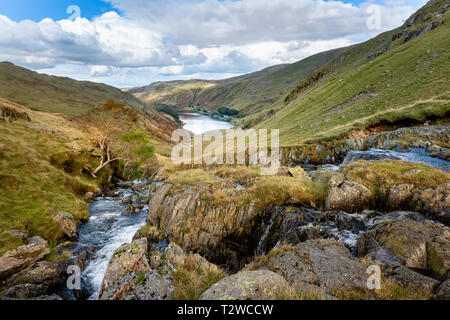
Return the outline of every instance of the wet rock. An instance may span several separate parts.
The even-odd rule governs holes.
[[[69,213],[63,212],[58,212],[52,216],[53,221],[58,225],[61,230],[70,240],[74,240],[78,238],[77,232],[77,228],[74,222],[72,222],[73,217],[74,216]]]
[[[341,210],[346,212],[353,213],[360,212],[369,209],[371,193],[366,187],[353,181],[348,180],[341,183],[340,184],[332,178],[329,182],[328,186],[328,190],[325,201],[325,210]]]
[[[343,164],[345,165],[353,163],[361,160],[370,161],[391,160],[400,160],[402,159],[398,157],[382,150],[371,150],[369,151],[363,151],[365,152],[358,151],[354,151],[350,152],[344,160]]]
[[[375,224],[374,228],[358,237],[357,244],[358,254],[361,256],[370,255],[372,251],[377,251],[379,247],[384,248],[390,255],[394,257],[403,265],[409,268],[427,270],[439,277],[443,277],[448,275],[450,264],[450,257],[448,253],[448,249],[450,245],[450,229],[439,224],[429,221],[418,221],[403,219],[395,221],[388,220]]]
[[[111,296],[110,291],[116,292],[116,287],[121,283],[116,282],[119,280],[129,272],[133,272],[139,274],[145,274],[151,270],[149,263],[148,248],[146,239],[139,239],[130,244],[126,244],[122,246],[117,250],[115,252],[109,264],[100,288],[99,299],[109,299]]]
[[[134,205],[131,204],[129,205],[122,211],[122,215],[125,215],[123,216],[134,214],[136,211],[136,209]]]
[[[333,289],[338,288],[361,288],[366,286],[367,277],[366,272],[366,267],[353,256],[348,249],[338,242],[325,240],[315,240],[296,245],[293,250],[286,251],[269,258],[267,262],[261,269],[271,270],[285,278],[289,284],[294,286],[299,290],[308,291],[312,288],[320,288],[328,293],[332,293]]]
[[[277,293],[287,287],[289,287],[285,279],[276,273],[266,270],[261,270],[257,271],[243,271],[231,276],[227,277],[215,284],[200,296],[200,300],[264,300],[273,299]]]
[[[31,245],[22,246],[15,249],[4,254],[0,259],[0,280],[6,279],[24,269],[34,264],[38,261],[42,259],[51,252],[50,250],[43,245],[39,245],[29,244]]]
[[[133,199],[133,196],[131,195],[125,195],[122,199],[122,203],[127,204],[128,204],[132,203]]]

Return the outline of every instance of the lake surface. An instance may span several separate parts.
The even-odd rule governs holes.
[[[229,122],[216,119],[210,116],[196,113],[180,113],[179,118],[184,123],[183,128],[192,132],[197,135],[203,134],[209,131],[217,130],[221,130],[232,129],[234,126]]]

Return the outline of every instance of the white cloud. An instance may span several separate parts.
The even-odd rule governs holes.
[[[160,80],[196,78],[218,78],[250,72],[275,64],[290,63],[322,51],[349,45],[369,38],[381,32],[398,26],[427,0],[378,0],[381,10],[381,29],[373,31],[367,29],[367,7],[375,2],[369,0],[358,7],[338,1],[308,0],[241,0],[237,1],[199,0],[193,1],[171,0],[108,0],[124,14],[109,12],[91,20],[83,19],[54,21],[46,18],[40,22],[27,21],[15,22],[0,14],[0,60],[7,60],[34,69],[40,69],[48,73],[73,77],[78,79],[100,81],[119,86],[137,86]]]

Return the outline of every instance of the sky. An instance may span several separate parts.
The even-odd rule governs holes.
[[[7,61],[43,73],[105,83],[122,88],[141,86],[160,81],[195,79],[221,79],[255,71],[277,64],[292,63],[319,52],[358,43],[401,25],[412,13],[425,4],[427,0],[347,0],[335,1],[313,0],[49,0],[0,0],[0,61]]]

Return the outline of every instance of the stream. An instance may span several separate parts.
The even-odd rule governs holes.
[[[82,273],[82,285],[86,287],[92,293],[90,299],[96,299],[110,260],[115,250],[125,243],[130,243],[136,232],[145,224],[148,213],[148,206],[145,206],[139,213],[135,213],[131,215],[122,215],[122,213],[128,206],[122,202],[123,197],[135,195],[132,189],[120,189],[114,192],[115,197],[101,197],[94,200],[89,207],[89,211],[91,216],[89,222],[81,226],[79,230],[79,241],[83,243],[97,246],[99,248],[94,257],[88,264]]]
[[[79,242],[97,246],[98,250],[95,255],[88,263],[82,274],[82,287],[88,289],[91,301],[96,299],[110,260],[115,250],[125,243],[130,243],[135,234],[146,222],[148,211],[148,206],[144,206],[140,212],[129,215],[121,215],[128,205],[124,203],[123,198],[133,198],[133,203],[137,197],[148,197],[148,190],[144,187],[140,188],[133,188],[140,184],[146,184],[146,180],[133,181],[131,186],[123,186],[115,191],[110,197],[99,197],[92,201],[89,207],[90,221],[79,228]],[[343,215],[335,222],[322,223],[331,219],[320,216],[328,213],[312,212],[308,223],[289,223],[290,219],[296,220],[296,213],[279,213],[273,216],[262,235],[257,251],[260,255],[267,252],[270,238],[274,233],[283,232],[287,238],[294,236],[298,237],[312,232],[320,234],[326,234],[340,240],[348,247],[354,250],[358,233],[372,224],[373,220],[361,215]],[[394,150],[390,151],[374,149],[349,152],[343,164],[351,163],[360,160],[375,160],[392,159],[423,163],[450,172],[450,162],[431,157],[429,153],[422,149],[411,149]],[[211,130],[224,129],[229,129],[233,127],[231,123],[215,119],[209,116],[191,113],[180,114],[180,118],[184,123],[184,128],[196,134],[201,134]],[[326,165],[321,167],[334,171],[338,170],[341,165]],[[306,169],[311,173],[318,167]],[[238,185],[237,190],[243,190],[243,186]],[[281,243],[271,243],[271,248]]]
[[[122,212],[127,208],[127,204],[123,204],[123,199],[127,197],[136,197],[135,192],[130,188],[122,188],[115,191],[112,197],[100,197],[93,200],[89,206],[90,220],[79,228],[79,242],[97,246],[98,250],[92,260],[90,260],[81,275],[82,286],[88,290],[91,300],[96,299],[104,276],[113,253],[123,244],[132,242],[132,239],[135,234],[146,222],[148,211],[148,206],[145,206],[139,213],[135,213],[131,215],[122,215]],[[228,122],[215,119],[209,116],[193,113],[182,113],[179,118],[184,122],[184,129],[188,130],[196,134],[202,134],[208,131],[234,128],[232,124]],[[148,197],[148,190],[141,190],[138,194],[142,197]],[[138,180],[131,183],[135,186],[148,181],[144,180]]]

